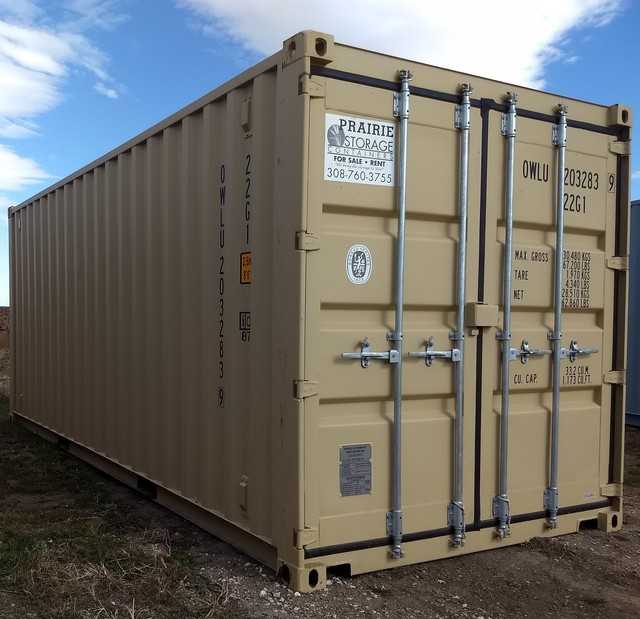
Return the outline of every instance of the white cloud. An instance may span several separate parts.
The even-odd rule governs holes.
[[[88,28],[95,27],[107,30],[111,30],[122,23],[128,20],[128,15],[118,10],[118,0],[67,0],[64,7],[70,12],[70,19],[66,26],[70,28],[83,30]]]
[[[60,32],[36,26],[19,25],[0,20],[0,116],[11,120],[31,118],[49,110],[61,100],[64,80],[72,66],[80,66],[94,75],[99,80],[103,82],[110,80],[106,67],[107,61],[103,53],[92,45],[83,35],[75,32]]]
[[[0,191],[19,191],[24,189],[31,185],[38,184],[51,178],[35,161],[18,155],[10,148],[5,145],[0,145]]]
[[[95,84],[94,88],[98,93],[111,99],[118,99],[119,95],[118,91],[105,85],[103,82],[99,82]]]
[[[41,10],[33,0],[0,0],[0,14],[6,18],[10,17],[22,21],[31,21],[41,15]]]
[[[640,180],[640,170],[639,170],[632,173],[632,179],[636,180]]]
[[[109,75],[107,56],[92,43],[82,31],[92,27],[112,27],[123,19],[115,10],[114,1],[99,2],[95,0],[70,0],[67,4],[68,13],[75,17],[66,22],[52,25],[51,19],[44,15],[38,4],[32,0],[0,0],[0,136],[7,138],[25,137],[33,134],[35,127],[30,120],[50,110],[62,100],[65,82],[74,67],[80,67],[96,78],[96,90],[105,96],[113,98],[120,88]]]
[[[535,4],[520,2],[461,0],[454,2],[427,2],[423,0],[397,0],[393,1],[352,0],[347,4],[342,0],[310,0],[293,4],[288,0],[246,0],[239,2],[224,0],[176,0],[178,6],[189,9],[201,19],[206,30],[219,36],[224,35],[253,50],[268,54],[277,50],[284,39],[300,30],[311,28],[331,33],[341,42],[519,84],[542,87],[545,64],[566,55],[566,36],[573,29],[602,26],[608,23],[622,10],[623,0],[537,0]]]
[[[46,14],[36,0],[0,0],[0,138],[15,139],[38,135],[38,127],[34,119],[54,108],[63,98],[65,85],[75,69],[80,68],[96,78],[95,90],[106,97],[118,98],[120,88],[109,74],[107,56],[91,42],[85,33],[92,28],[111,29],[127,17],[115,11],[117,0],[67,0],[64,6],[66,10],[64,21],[54,22],[51,16]],[[0,209],[4,209],[12,203],[7,194],[14,192],[21,192],[53,179],[35,160],[22,156],[6,144],[0,144]]]
[[[50,175],[42,169],[38,163],[31,159],[20,156],[10,148],[5,145],[0,144],[0,211],[4,211],[10,206],[16,203],[2,192],[12,192],[24,190],[34,185],[39,185],[52,179]]]
[[[37,125],[35,123],[24,120],[20,121],[15,121],[5,118],[0,118],[0,137],[12,139],[31,137],[38,135]]]
[[[7,214],[8,208],[16,204],[7,197],[0,194],[0,230],[2,230],[2,234],[6,234],[7,224],[8,226]],[[8,286],[8,277],[5,275],[4,282],[0,280],[0,286],[4,285],[4,290],[0,290],[0,295],[4,293],[4,296],[9,297]],[[0,264],[0,269],[4,266],[6,270],[6,261]]]

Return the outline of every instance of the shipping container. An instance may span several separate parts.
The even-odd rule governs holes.
[[[631,111],[624,105],[601,106],[334,43],[331,35],[306,30],[285,41],[282,50],[120,147],[10,210],[13,391],[11,409],[14,418],[267,564],[299,591],[322,588],[331,567],[355,574],[468,553],[576,531],[586,522],[612,532],[622,525],[625,348]]]
[[[633,317],[640,309],[640,200],[630,202],[630,245],[629,268],[629,320],[628,324],[629,334],[628,359],[628,373],[627,380],[628,388],[626,414],[626,424],[640,427],[640,385],[638,380],[640,369],[638,352],[636,347],[640,333],[637,322]]]

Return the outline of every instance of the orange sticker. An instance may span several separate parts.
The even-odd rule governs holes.
[[[245,252],[240,254],[240,284],[252,284],[252,252]]]

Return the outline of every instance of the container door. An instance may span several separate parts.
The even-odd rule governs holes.
[[[317,394],[305,399],[305,525],[317,531],[317,539],[307,549],[383,539],[389,535],[386,519],[391,506],[393,405],[391,364],[371,358],[366,368],[358,359],[342,359],[342,352],[359,353],[366,344],[371,351],[389,351],[388,333],[394,329],[393,265],[397,231],[395,160],[397,118],[393,117],[393,91],[330,79],[316,78],[324,86],[324,97],[311,98],[308,232],[316,239],[307,254],[305,378],[318,383]],[[436,350],[451,350],[450,332],[455,328],[457,239],[459,235],[458,195],[459,133],[454,124],[455,103],[411,96],[408,143],[403,382],[402,500],[404,535],[447,527],[447,513],[452,497],[454,394],[453,368],[450,360],[434,360],[430,367],[423,358],[408,358],[408,352],[424,351],[430,337]],[[476,346],[475,337],[467,337],[465,359],[465,444],[473,444]],[[471,111],[471,130],[469,202],[477,205],[479,199],[480,117],[476,109]],[[466,293],[473,299],[478,285],[478,234],[469,233]],[[473,502],[473,448],[464,453],[464,498],[470,506]],[[478,230],[478,208],[470,208],[468,230]]]
[[[616,159],[608,149],[612,136],[570,127],[567,132],[566,164],[563,173],[564,242],[562,292],[562,348],[579,352],[562,358],[560,365],[560,415],[558,457],[558,501],[561,512],[603,500],[600,487],[608,482],[611,390],[603,381],[603,374],[612,368],[614,275],[606,264],[614,254]],[[527,514],[540,518],[545,506],[543,495],[549,483],[551,449],[552,367],[550,334],[554,327],[554,250],[556,239],[555,187],[557,150],[553,143],[553,124],[518,116],[515,149],[512,265],[511,271],[512,333],[512,359],[509,366],[510,416],[508,435],[508,494],[511,518]],[[505,137],[501,134],[502,114],[496,110],[489,112],[486,217],[485,301],[502,306],[502,281],[505,235]],[[482,370],[484,390],[481,411],[481,518],[485,523],[495,515],[492,503],[498,492],[501,407],[501,392],[499,328],[484,332]]]
[[[629,284],[629,316],[637,316],[640,311],[640,252],[636,250],[631,252],[629,270],[630,279]],[[635,345],[640,339],[640,332],[637,320],[629,320],[628,377],[640,376],[640,357],[639,352]],[[635,426],[640,426],[640,383],[636,380],[631,380],[627,386],[626,423]],[[635,201],[630,204],[630,247],[640,247],[640,201]]]

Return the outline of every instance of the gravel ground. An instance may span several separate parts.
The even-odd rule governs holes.
[[[78,618],[302,617],[341,618],[367,616],[504,618],[509,617],[640,617],[640,430],[627,430],[627,478],[625,524],[622,532],[608,535],[594,529],[556,539],[536,540],[525,545],[351,578],[333,577],[326,590],[307,595],[294,594],[267,569],[190,524],[6,420],[6,401],[0,403],[0,618]]]

